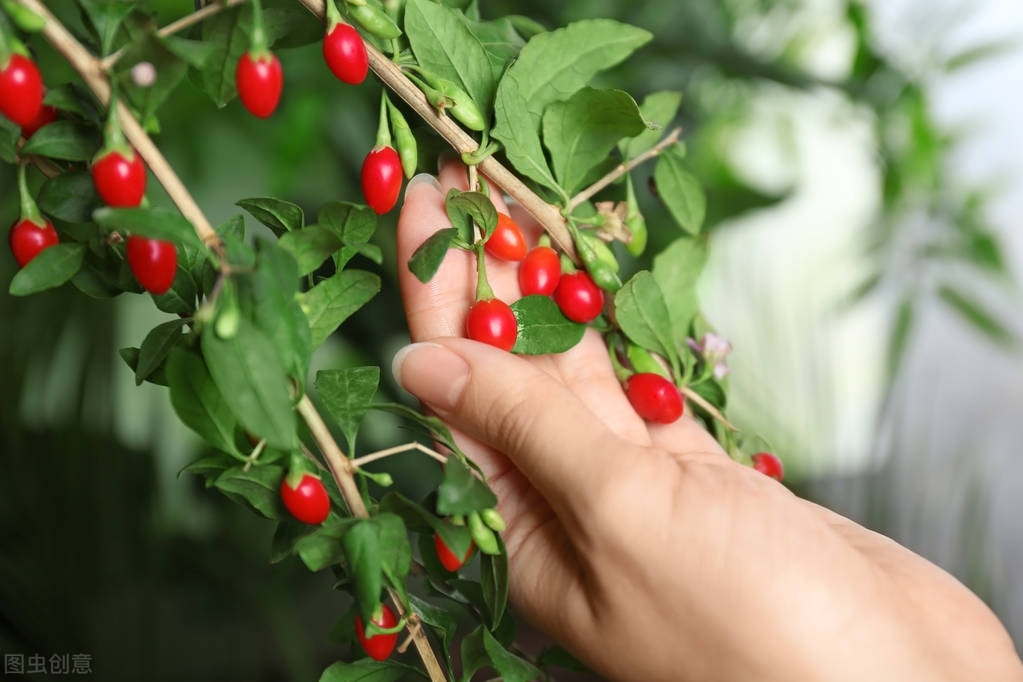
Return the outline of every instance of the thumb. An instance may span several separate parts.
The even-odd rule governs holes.
[[[625,449],[631,447],[616,436],[563,384],[525,359],[477,342],[455,338],[445,338],[430,342],[408,345],[396,354],[392,368],[396,380],[450,425],[504,453],[558,512],[585,518],[592,507],[592,502],[611,480]]]

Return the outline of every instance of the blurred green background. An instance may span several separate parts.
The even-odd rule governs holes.
[[[684,90],[683,124],[690,160],[708,188],[712,260],[702,283],[706,313],[733,344],[730,415],[743,427],[761,433],[784,456],[793,488],[888,534],[947,567],[989,601],[1023,643],[1023,544],[1018,538],[1020,478],[1012,461],[1019,439],[1011,420],[1023,406],[1019,382],[1019,238],[1008,229],[999,188],[1013,177],[992,158],[1015,142],[977,148],[988,129],[948,103],[988,66],[1010,58],[1023,24],[998,23],[999,5],[865,4],[828,0],[658,0],[650,2],[481,2],[484,17],[520,13],[553,28],[584,17],[611,17],[652,30],[654,41],[602,81],[640,97],[660,89]],[[137,344],[164,317],[141,295],[94,301],[69,287],[24,299],[0,296],[0,430],[0,654],[89,654],[95,680],[315,680],[326,665],[347,652],[326,635],[346,606],[325,576],[311,576],[299,563],[267,564],[272,523],[255,517],[178,471],[199,454],[198,441],[176,421],[163,388],[135,384],[115,350]],[[244,197],[275,195],[302,205],[309,216],[328,200],[359,200],[358,169],[374,138],[379,85],[345,86],[332,79],[316,44],[278,51],[285,71],[284,101],[270,120],[255,120],[235,101],[221,111],[185,82],[161,110],[158,144],[215,225],[241,212],[233,203]],[[314,360],[314,368],[373,363],[386,367],[406,336],[394,281],[393,214],[382,221],[377,240],[385,252],[381,300],[349,321]],[[654,252],[675,237],[654,197],[641,191]],[[369,422],[361,442],[366,451],[409,439],[387,418]],[[11,224],[18,213],[13,170],[0,167],[0,223]],[[71,78],[68,68],[41,40],[32,41],[50,84]],[[191,1],[151,2],[161,25],[191,10]],[[416,458],[396,458],[400,485],[413,485]],[[0,257],[0,281],[14,276],[14,258]],[[383,391],[403,399],[385,370]],[[153,182],[149,200],[167,203]],[[1011,100],[990,103],[1012,111]]]

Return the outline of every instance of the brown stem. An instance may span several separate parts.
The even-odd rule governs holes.
[[[206,245],[219,254],[222,250],[221,240],[195,201],[154,143],[126,106],[119,101],[118,112],[124,134],[163,187],[182,214],[192,225],[197,234]],[[81,45],[40,0],[15,0],[46,20],[42,33],[76,70],[104,106],[109,106],[111,90],[109,83],[102,70],[100,61]]]
[[[250,0],[221,0],[221,2],[210,4],[183,17],[165,26],[157,31],[157,35],[163,37],[171,35],[197,23],[229,7],[244,3]],[[102,71],[107,71],[112,68],[125,52],[126,48],[122,48],[101,60],[100,64]]]
[[[726,419],[723,413],[688,386],[683,386],[681,391],[685,397],[698,405],[716,419],[732,431],[736,432],[740,430]]]
[[[368,518],[369,514],[353,476],[354,469],[352,463],[339,447],[319,413],[308,396],[304,395],[300,400],[296,409],[304,421],[322,453],[327,464],[338,484],[341,493],[353,517]],[[446,682],[446,675],[440,665],[425,633],[421,628],[411,626],[415,619],[409,619],[409,630],[418,653],[426,668],[432,682]],[[389,588],[388,591],[400,615],[404,616],[406,612],[396,593]]]
[[[400,97],[460,155],[477,151],[479,147],[478,143],[450,118],[437,113],[417,86],[411,82],[389,58],[367,42],[370,66],[379,79],[389,88]],[[481,171],[508,195],[527,210],[550,235],[552,240],[575,261],[577,257],[571,237],[565,225],[565,220],[560,211],[538,196],[493,156],[489,156],[478,164]],[[326,17],[324,0],[299,0],[308,10],[322,20]]]
[[[666,148],[677,143],[681,133],[681,128],[676,128],[652,148],[623,164],[619,164],[616,168],[571,199],[566,210],[567,214],[571,215],[572,211],[581,204],[590,199],[600,191],[608,186],[620,177],[642,163],[656,156]]]

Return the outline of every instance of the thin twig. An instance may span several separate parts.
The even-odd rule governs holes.
[[[296,409],[304,421],[338,484],[341,493],[353,517],[368,518],[369,514],[353,476],[354,469],[353,462],[347,458],[338,445],[308,395],[304,395],[299,401]],[[414,620],[409,619],[409,631],[412,636],[418,653],[432,682],[446,682],[446,676],[440,665],[423,629],[410,627]],[[405,610],[397,595],[391,588],[387,589],[400,615],[405,616]]]
[[[355,468],[360,468],[367,464],[393,455],[415,450],[423,453],[443,464],[447,462],[447,457],[417,442],[411,442],[406,444],[396,446],[365,455],[355,459],[349,460],[350,464]]]
[[[681,128],[676,128],[653,147],[645,152],[623,164],[619,164],[617,167],[587,188],[583,190],[570,200],[566,212],[569,216],[575,208],[591,198],[623,175],[644,162],[660,154],[664,149],[677,143],[681,133]]]
[[[251,0],[221,0],[221,2],[210,4],[160,28],[156,33],[158,36],[165,37],[185,29],[227,8],[250,1]],[[100,68],[104,71],[109,71],[126,52],[127,47],[123,47],[100,61]]]
[[[413,84],[389,58],[367,42],[370,66],[379,79],[396,94],[400,97],[459,154],[473,153],[479,149],[478,143],[459,126],[447,116],[439,114],[430,104],[420,89]],[[492,156],[488,156],[478,164],[481,171],[495,184],[531,214],[564,252],[577,262],[577,258],[571,236],[565,225],[565,220],[559,210],[535,194],[513,173]],[[308,10],[322,20],[326,17],[324,0],[299,0]]]
[[[219,237],[195,201],[159,150],[123,102],[118,102],[118,112],[123,131],[128,140],[164,188],[181,213],[191,224],[201,240],[219,255],[222,251],[222,243]],[[100,62],[87,50],[74,37],[39,0],[15,0],[44,19],[43,34],[74,68],[104,106],[109,106],[111,91],[110,85],[100,66]]]
[[[740,430],[725,418],[723,413],[697,393],[687,386],[683,386],[681,391],[686,398],[691,400],[732,431],[737,432]]]

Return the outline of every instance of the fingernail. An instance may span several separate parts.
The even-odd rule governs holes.
[[[441,190],[441,186],[438,180],[435,176],[428,173],[421,173],[412,177],[407,183],[405,191],[405,197],[409,196],[413,187],[420,185],[429,185],[436,189],[439,193]]]
[[[411,344],[399,350],[395,355],[392,362],[392,373],[396,381],[412,394],[428,405],[438,410],[451,410],[457,405],[469,378],[469,366],[461,357],[437,343],[424,342]]]

